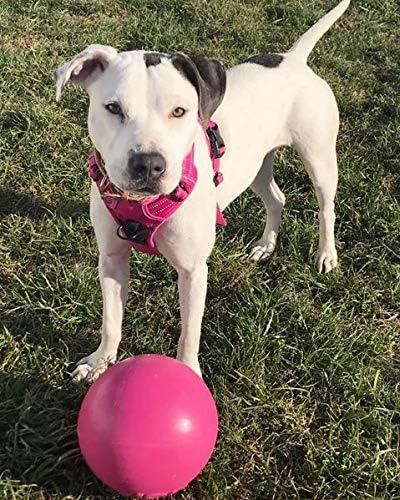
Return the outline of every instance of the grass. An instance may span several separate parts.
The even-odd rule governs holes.
[[[219,231],[217,245],[210,259],[209,289],[200,356],[205,378],[216,398],[221,420],[218,448],[203,474],[175,498],[184,500],[253,499],[400,499],[400,375],[400,244],[400,138],[400,23],[397,0],[356,0],[338,24],[320,41],[310,60],[311,66],[333,86],[341,112],[341,129],[338,145],[340,176],[337,203],[337,238],[341,261],[339,270],[323,277],[311,265],[317,242],[317,207],[309,181],[297,157],[288,150],[277,155],[276,177],[288,199],[277,252],[265,266],[250,265],[245,257],[247,247],[262,231],[263,208],[251,193],[244,194],[228,209],[229,227]],[[65,383],[65,374],[73,362],[96,347],[101,320],[101,297],[96,274],[97,248],[88,215],[88,184],[85,161],[90,148],[86,127],[87,98],[83,92],[69,88],[61,105],[56,105],[51,70],[90,43],[108,43],[120,49],[142,48],[212,55],[231,65],[253,53],[284,50],[336,2],[329,0],[227,0],[222,2],[163,0],[106,1],[102,0],[0,0],[0,394],[0,497],[7,499],[112,499],[118,496],[98,482],[88,470],[79,455],[75,431],[77,413],[86,388]],[[179,331],[178,300],[174,272],[163,259],[132,254],[132,276],[120,358],[149,351],[174,355]]]

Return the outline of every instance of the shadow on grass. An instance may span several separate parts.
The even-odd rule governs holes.
[[[50,204],[35,196],[28,194],[19,192],[11,188],[5,187],[0,187],[0,216],[15,215],[27,217],[33,220],[37,220],[45,217],[49,212],[58,214],[64,217],[69,217],[73,219],[77,219],[83,216],[89,216],[89,203],[71,199],[60,199],[56,205]]]
[[[0,452],[0,460],[3,481],[15,482],[22,485],[26,484],[35,485],[47,498],[66,497],[72,495],[81,496],[84,490],[85,495],[95,495],[90,498],[112,498],[111,494],[95,478],[86,467],[80,454],[76,434],[76,424],[79,407],[86,391],[86,387],[65,383],[58,386],[42,379],[39,375],[8,373],[1,373],[0,378],[2,408],[0,412],[0,431],[3,443]]]
[[[35,349],[35,347],[47,349],[59,357],[64,358],[68,355],[71,359],[76,361],[94,350],[100,340],[100,336],[96,330],[92,335],[88,335],[88,328],[91,324],[85,325],[79,324],[83,332],[79,334],[74,330],[67,327],[61,328],[54,326],[54,321],[45,310],[33,313],[21,311],[19,314],[0,314],[1,325],[5,328],[16,342],[27,342],[30,349]]]

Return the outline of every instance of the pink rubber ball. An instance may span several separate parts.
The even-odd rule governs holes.
[[[218,431],[218,415],[214,400],[207,386],[197,374],[184,364],[172,358],[160,355],[142,355],[128,359],[109,368],[90,388],[83,401],[78,418],[78,439],[83,456],[89,467],[100,480],[121,494],[131,496],[159,497],[174,493],[186,487],[190,481],[196,477],[206,465],[214,449]]]

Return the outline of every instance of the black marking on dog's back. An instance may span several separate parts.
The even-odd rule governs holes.
[[[143,55],[146,67],[153,66],[155,66],[161,63],[161,59],[166,56],[165,55],[165,54],[154,52],[148,52]]]
[[[279,66],[285,57],[279,54],[259,54],[261,55],[256,55],[251,57],[244,61],[246,63],[253,63],[261,65],[268,68],[275,68]]]

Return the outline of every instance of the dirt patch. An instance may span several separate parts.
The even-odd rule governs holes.
[[[31,34],[27,33],[29,34],[18,35],[5,41],[4,46],[5,48],[18,49],[34,49],[40,46],[42,41],[40,35],[32,33]]]

